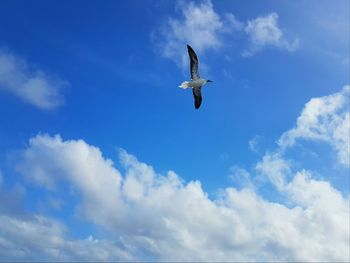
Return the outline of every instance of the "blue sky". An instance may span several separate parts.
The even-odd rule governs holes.
[[[0,234],[0,256],[6,260],[34,259],[77,260],[92,258],[98,260],[274,260],[349,260],[349,225],[349,193],[349,1],[200,1],[191,2],[179,1],[73,1],[1,1],[0,6],[0,82],[0,224],[4,227]],[[192,91],[179,89],[178,85],[189,78],[186,44],[192,45],[199,57],[201,75],[215,82],[203,88],[203,101],[200,110],[194,110]],[[321,254],[317,249],[317,245],[324,247]],[[261,216],[251,211],[261,211]]]

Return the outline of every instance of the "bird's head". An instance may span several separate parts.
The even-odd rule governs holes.
[[[206,80],[207,83],[212,82],[214,81],[211,80]]]

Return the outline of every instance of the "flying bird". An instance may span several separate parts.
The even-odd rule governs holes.
[[[200,78],[198,67],[198,59],[196,54],[194,51],[191,46],[187,45],[188,52],[190,60],[190,65],[191,81],[184,81],[179,87],[184,89],[191,88],[192,88],[193,96],[194,96],[195,108],[197,109],[200,107],[202,100],[201,90],[202,86],[209,82],[213,82],[211,80],[205,79]]]

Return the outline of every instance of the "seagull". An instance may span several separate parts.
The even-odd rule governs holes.
[[[207,83],[213,81],[206,79],[202,79],[199,74],[198,67],[198,59],[196,54],[192,48],[191,46],[187,45],[188,52],[190,60],[190,65],[191,81],[184,81],[179,87],[184,89],[191,88],[192,88],[192,90],[195,102],[195,109],[197,109],[200,107],[202,99],[201,90],[202,86]]]

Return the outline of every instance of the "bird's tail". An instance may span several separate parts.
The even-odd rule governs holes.
[[[178,87],[185,89],[192,87],[190,86],[190,82],[189,81],[186,81],[182,82],[182,84]]]

